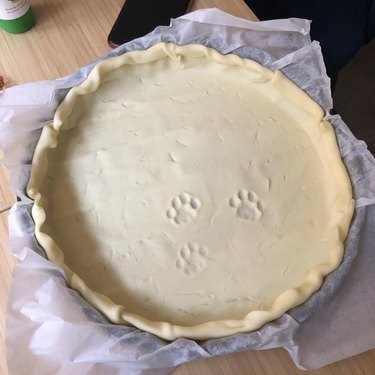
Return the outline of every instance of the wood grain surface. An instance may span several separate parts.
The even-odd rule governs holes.
[[[4,77],[6,87],[47,79],[55,79],[72,73],[84,65],[104,54],[110,50],[106,42],[107,36],[124,0],[35,0],[31,2],[36,18],[36,25],[25,34],[13,35],[0,31],[0,76]],[[211,375],[241,375],[245,374],[266,375],[286,375],[303,374],[326,375],[338,374],[347,375],[375,375],[375,350],[356,356],[317,370],[306,372],[298,370],[289,356],[283,349],[246,352],[192,362],[182,365],[174,371],[172,375],[195,375],[200,374]],[[8,293],[11,280],[11,273],[15,263],[14,258],[7,252],[7,218],[8,210],[14,201],[14,196],[9,192],[6,173],[3,168],[0,168],[0,375],[7,375],[4,320]],[[215,7],[239,17],[257,21],[252,11],[240,0],[195,0],[190,10]]]

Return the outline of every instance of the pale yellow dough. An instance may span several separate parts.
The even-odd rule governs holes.
[[[81,85],[72,89],[57,110],[53,122],[44,128],[35,152],[27,194],[35,201],[33,208],[37,240],[46,251],[49,259],[64,269],[70,285],[113,322],[130,324],[169,340],[179,337],[202,339],[255,330],[304,301],[321,286],[323,277],[338,266],[343,256],[343,247],[354,209],[350,180],[341,159],[333,130],[320,107],[280,72],[273,72],[255,62],[232,55],[224,56],[199,44],[180,47],[172,44],[159,44],[145,51],[132,52],[99,63]]]

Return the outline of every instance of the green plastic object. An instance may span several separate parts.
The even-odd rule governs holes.
[[[34,25],[35,21],[35,17],[31,7],[26,0],[0,0],[0,28],[10,33],[20,33],[24,32],[28,30]]]

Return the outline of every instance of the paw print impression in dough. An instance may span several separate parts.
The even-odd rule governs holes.
[[[175,197],[171,202],[171,207],[167,211],[167,217],[171,220],[178,224],[185,224],[193,221],[196,217],[201,206],[201,202],[199,198],[193,196],[188,193],[184,192]]]
[[[229,203],[232,208],[236,209],[236,213],[237,217],[243,219],[253,221],[258,221],[261,217],[263,213],[264,209],[264,205],[259,199],[255,192],[251,191],[247,191],[246,189],[241,189],[237,194],[231,198]]]
[[[208,248],[192,242],[186,244],[180,249],[176,263],[176,268],[184,272],[186,275],[191,276],[199,273],[203,271],[206,267],[206,262],[208,254]]]

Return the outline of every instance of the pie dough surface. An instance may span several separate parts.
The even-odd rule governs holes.
[[[172,44],[159,44],[145,51],[133,52],[99,63],[81,85],[71,90],[57,110],[53,122],[44,128],[35,152],[27,194],[35,201],[33,208],[37,239],[51,260],[64,269],[69,283],[114,323],[128,323],[169,340],[180,336],[198,339],[217,337],[254,330],[304,301],[321,286],[323,277],[338,267],[343,255],[343,247],[354,209],[350,180],[341,159],[332,126],[323,119],[323,110],[303,92],[278,71],[273,72],[252,61],[232,55],[223,56],[213,50],[197,45],[179,47]]]

